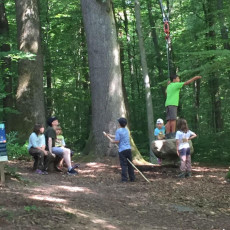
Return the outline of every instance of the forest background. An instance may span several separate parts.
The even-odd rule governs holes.
[[[63,1],[54,0],[34,1],[22,1],[0,0],[0,54],[1,62],[0,95],[0,121],[5,122],[7,132],[10,157],[17,157],[27,154],[23,145],[32,130],[34,122],[41,121],[45,124],[45,119],[52,115],[57,116],[62,127],[67,144],[77,152],[82,151],[86,146],[92,130],[92,106],[96,106],[91,98],[90,84],[91,84],[88,59],[87,44],[80,1],[67,0]],[[177,0],[171,1],[162,1],[170,7],[170,28],[172,44],[172,56],[173,68],[184,81],[196,75],[202,75],[202,80],[185,87],[181,91],[178,115],[188,120],[189,128],[198,134],[198,138],[194,141],[195,151],[194,158],[198,161],[215,162],[230,162],[229,136],[230,132],[230,42],[229,36],[230,8],[230,2],[226,0],[189,0],[185,1]],[[122,0],[107,1],[97,0],[97,4],[102,5],[112,3],[113,12],[117,34],[116,38],[120,47],[120,61],[124,98],[127,107],[129,122],[129,127],[136,146],[145,159],[149,160],[149,148],[148,125],[146,102],[146,90],[142,74],[141,57],[138,42],[134,1]],[[168,80],[168,73],[166,44],[161,10],[158,0],[140,0],[142,29],[151,90],[154,123],[158,117],[165,119],[165,90]],[[27,13],[30,14],[29,9],[38,9],[38,14],[27,29],[28,33],[40,31],[41,45],[36,54],[31,49],[28,53],[22,47],[24,43],[32,44],[33,40],[22,41],[23,22],[19,20],[21,3],[27,4]],[[32,70],[36,75],[31,78],[31,85],[25,85],[26,73]],[[102,14],[100,23],[94,25],[99,34],[105,21]],[[23,91],[32,93],[23,98],[19,96]],[[42,85],[35,80],[42,76]],[[33,120],[32,116],[41,118]],[[41,103],[45,105],[43,110]]]

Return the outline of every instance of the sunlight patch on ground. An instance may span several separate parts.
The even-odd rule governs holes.
[[[93,191],[85,187],[77,187],[63,186],[58,186],[58,188],[71,192],[81,192],[85,194],[95,194]]]
[[[203,175],[196,175],[193,177],[199,178],[203,178],[205,176]]]
[[[52,202],[57,203],[55,202],[63,203],[67,203],[67,201],[63,199],[52,197],[48,196],[44,195],[46,196],[36,195],[32,195],[34,196],[29,196],[30,199],[45,201]]]
[[[92,162],[88,163],[85,165],[93,168],[99,168],[103,166],[103,167],[108,166],[108,165],[100,163],[95,162]]]
[[[79,210],[65,207],[63,207],[63,210],[66,212],[68,212],[75,215],[76,216],[84,217],[88,221],[90,221],[95,224],[100,225],[100,228],[104,229],[108,229],[117,230],[120,228],[118,228],[113,225],[112,225],[105,220],[97,217],[96,215],[95,217],[95,214],[88,213],[86,214],[83,212]]]
[[[89,175],[87,174],[86,176],[85,174],[80,177],[87,178],[97,178],[97,176],[95,175],[91,175],[93,174]]]
[[[207,167],[195,167],[191,170],[193,171],[200,172],[210,172],[208,173],[213,172],[226,172],[229,170],[226,168],[215,168],[209,167],[211,168]]]

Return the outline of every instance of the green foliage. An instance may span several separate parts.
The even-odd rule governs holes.
[[[26,53],[21,51],[15,50],[11,50],[13,51],[5,52],[0,52],[0,58],[7,57],[7,58],[11,58],[11,60],[16,61],[20,60],[21,59],[35,60],[36,55],[31,53]]]
[[[171,6],[170,25],[174,62],[182,81],[186,80],[196,75],[202,75],[199,93],[196,85],[192,84],[182,89],[180,96],[180,103],[178,115],[187,119],[190,129],[197,133],[198,137],[194,142],[195,151],[194,160],[210,162],[229,162],[230,158],[229,150],[230,116],[230,77],[230,50],[223,47],[229,41],[229,32],[226,28],[227,38],[223,38],[222,34],[224,27],[229,28],[230,17],[229,13],[230,7],[230,1],[223,0],[223,9],[209,9],[209,13],[215,25],[210,24],[209,18],[205,11],[210,5],[207,1],[191,0],[185,1],[173,0]],[[90,129],[91,111],[90,84],[86,42],[81,12],[80,1],[68,0],[64,1],[56,0],[50,1],[40,1],[42,37],[44,62],[44,89],[48,115],[56,115],[60,122],[68,146],[78,151],[82,149],[89,134]],[[149,158],[147,122],[144,84],[141,71],[139,50],[136,31],[134,11],[134,1],[114,0],[116,23],[121,50],[121,66],[129,110],[130,127],[134,140],[140,151],[145,156]],[[160,117],[165,120],[165,88],[167,84],[167,56],[165,46],[165,35],[163,29],[162,16],[158,1],[150,0],[140,2],[146,52],[153,99],[154,120]],[[14,1],[8,0],[5,4],[10,30],[8,38],[1,37],[0,44],[10,44],[11,52],[0,53],[0,57],[10,57],[16,61],[22,58],[35,58],[29,54],[22,53],[17,51],[15,10]],[[7,143],[8,155],[10,159],[23,159],[29,157],[26,146],[22,146],[17,142],[17,133],[9,133]],[[12,78],[13,86],[12,93],[14,99],[16,94],[17,74],[17,66],[15,61],[9,69],[5,70]],[[219,98],[220,112],[223,122],[223,126],[219,131],[216,127],[215,98]],[[0,77],[0,100],[3,101],[7,96],[4,79]],[[2,102],[0,106],[0,121],[4,112],[11,113],[16,112],[14,102],[12,107],[8,108],[4,107]],[[154,46],[151,33],[153,28],[155,29],[159,47]],[[148,7],[147,2],[151,5],[150,11],[155,24],[150,23]],[[160,62],[157,56],[157,47],[161,53]],[[51,76],[51,87],[46,83]],[[163,70],[160,76],[159,66]],[[98,0],[103,3],[107,0]],[[214,35],[210,36],[212,30]]]
[[[40,209],[35,205],[31,205],[33,206],[24,206],[24,210],[27,212],[32,212],[37,211]]]
[[[18,143],[18,137],[17,132],[10,132],[10,133],[6,135],[7,139],[7,152],[9,159],[22,159],[27,160],[31,159],[31,158],[28,152],[27,145],[27,144],[22,145]]]
[[[230,180],[230,169],[229,171],[226,175],[226,179]]]

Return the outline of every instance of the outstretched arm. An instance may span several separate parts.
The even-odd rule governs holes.
[[[119,144],[119,141],[115,140],[114,141],[115,136],[107,133],[105,132],[102,133],[109,139],[111,143],[115,144]],[[113,139],[112,140],[112,138],[113,138]]]
[[[188,85],[188,84],[192,83],[192,82],[202,78],[201,76],[196,76],[192,78],[185,82],[184,81],[184,85]]]

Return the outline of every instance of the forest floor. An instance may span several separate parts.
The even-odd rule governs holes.
[[[230,230],[230,184],[225,181],[224,177],[228,171],[227,167],[202,167],[197,165],[193,165],[193,177],[185,179],[177,179],[178,168],[166,166],[143,166],[139,168],[150,181],[148,184],[135,170],[136,182],[120,183],[120,168],[117,159],[106,159],[102,162],[81,163],[78,176],[69,176],[65,173],[51,173],[47,175],[36,175],[32,170],[33,162],[17,161],[9,161],[8,166],[17,168],[17,176],[13,178],[12,174],[6,175],[6,186],[0,186],[0,230],[36,230],[44,229],[81,230],[88,229],[93,230],[98,229],[119,230],[139,230],[166,229],[170,230],[211,229]]]

